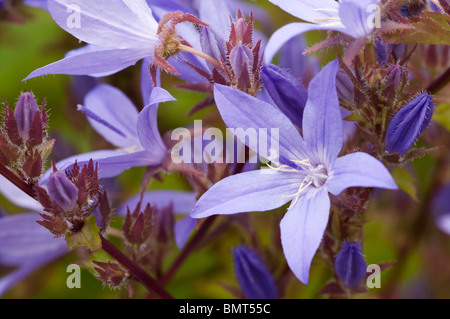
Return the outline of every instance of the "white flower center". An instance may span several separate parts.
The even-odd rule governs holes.
[[[311,165],[309,159],[299,161],[291,161],[295,164],[301,168],[297,169],[287,165],[282,165],[278,167],[274,167],[268,164],[267,165],[272,169],[282,172],[293,173],[301,175],[301,182],[299,187],[297,193],[290,195],[284,195],[287,197],[295,197],[291,203],[291,207],[296,204],[300,196],[307,188],[311,186],[317,188],[322,187],[326,182],[328,178],[328,174],[327,170],[325,166],[321,164],[314,166]]]

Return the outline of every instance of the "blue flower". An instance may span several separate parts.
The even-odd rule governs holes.
[[[432,96],[427,93],[422,93],[399,110],[394,116],[390,122],[387,129],[385,139],[385,147],[388,152],[394,153],[405,154],[413,145],[428,125],[431,120],[433,112],[433,105]]]
[[[286,203],[291,202],[287,212],[280,224],[282,245],[286,259],[292,271],[303,283],[308,284],[310,266],[314,255],[320,244],[329,217],[330,201],[328,194],[338,195],[344,190],[350,187],[377,187],[397,190],[397,185],[381,162],[366,153],[357,152],[338,158],[343,145],[343,127],[335,82],[339,62],[335,60],[325,67],[309,84],[308,97],[303,116],[303,138],[286,116],[273,106],[235,89],[215,84],[215,100],[223,119],[228,127],[245,129],[279,128],[279,142],[278,161],[271,160],[277,167],[233,175],[218,182],[201,197],[191,213],[193,218],[202,218],[216,214],[231,214],[255,211],[265,211],[281,207]]]
[[[369,6],[377,4],[380,0],[342,0],[339,2],[332,0],[318,0],[312,1],[290,0],[269,0],[282,9],[296,17],[312,23],[295,22],[284,26],[275,32],[271,37],[267,45],[265,53],[265,59],[266,63],[270,63],[277,52],[286,42],[297,35],[308,31],[317,30],[325,30],[338,31],[346,34],[356,39],[364,38],[372,32],[373,26],[369,25],[368,20],[373,11],[368,10]]]

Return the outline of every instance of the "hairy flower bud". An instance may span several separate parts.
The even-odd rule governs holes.
[[[234,248],[233,255],[234,259],[236,276],[246,298],[253,299],[274,299],[278,297],[276,282],[259,255],[253,250],[245,246],[241,245]]]
[[[336,273],[340,279],[348,288],[353,289],[357,288],[362,282],[366,275],[367,266],[362,253],[362,249],[361,245],[357,242],[344,242],[342,246],[341,250],[337,256],[335,262],[335,269]]]
[[[127,208],[127,214],[123,226],[124,235],[128,242],[132,244],[140,245],[146,242],[150,237],[152,229],[153,208],[148,204],[147,205],[143,212],[140,212],[141,206],[139,203],[132,213]]]
[[[348,75],[341,69],[337,71],[336,82],[336,87],[338,95],[338,98],[350,104],[354,104],[354,85]]]
[[[64,211],[69,212],[73,211],[77,204],[78,194],[78,188],[69,180],[64,172],[60,171],[55,171],[57,172],[52,173],[49,179],[48,184],[48,190],[50,198],[60,206]]]
[[[39,114],[39,108],[35,99],[32,93],[28,92],[24,92],[19,98],[15,108],[14,114],[17,124],[19,134],[23,140],[28,140],[30,129],[32,127],[34,118],[36,114]]]
[[[242,73],[248,71],[248,68],[252,66],[254,59],[252,51],[245,45],[239,44],[233,48],[230,53],[230,63],[235,75],[237,78],[241,77]]]
[[[261,79],[265,88],[279,109],[296,125],[301,128],[302,126],[303,111],[307,100],[307,92],[303,85],[293,76],[285,70],[275,65],[271,64],[262,68],[261,73]]]
[[[387,129],[385,140],[385,147],[388,152],[394,153],[405,154],[410,149],[417,139],[423,132],[431,120],[433,112],[433,106],[432,97],[426,93],[422,93],[398,111],[391,120]]]
[[[385,88],[383,92],[384,95],[392,99],[394,98],[397,92],[401,85],[403,85],[407,80],[407,76],[405,70],[402,66],[398,64],[395,64],[390,66],[387,70],[388,74],[387,73]]]

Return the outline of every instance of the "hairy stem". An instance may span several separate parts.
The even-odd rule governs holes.
[[[28,184],[12,172],[5,166],[1,164],[0,165],[0,174],[2,175],[13,184],[25,193],[34,199],[36,199],[36,195],[33,189],[33,185]]]
[[[157,296],[164,299],[174,299],[159,283],[140,267],[134,262],[130,259],[118,249],[110,242],[101,235],[100,236],[103,250],[125,267],[133,274],[135,278],[151,292]]]
[[[194,236],[186,245],[182,250],[180,254],[170,267],[164,276],[160,280],[161,285],[166,285],[170,281],[177,271],[193,250],[197,245],[204,237],[217,216],[215,214],[214,216],[208,217],[203,223],[200,228]]]

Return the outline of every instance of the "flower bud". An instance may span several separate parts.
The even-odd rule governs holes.
[[[77,204],[78,194],[78,188],[67,178],[65,173],[61,171],[58,171],[51,174],[49,178],[48,185],[48,192],[51,200],[55,202],[66,212],[70,212],[74,210]]]
[[[233,254],[237,279],[241,287],[246,298],[251,299],[274,299],[278,296],[276,283],[272,275],[267,268],[259,255],[253,250],[245,246],[241,245],[234,248]]]
[[[164,207],[160,207],[157,209],[155,209],[154,216],[154,222],[155,232],[154,236],[159,243],[167,243],[174,239],[174,222],[175,222],[173,206],[172,204],[169,205]]]
[[[252,51],[245,45],[239,44],[234,47],[230,53],[230,63],[236,77],[239,78],[241,75],[244,68],[247,70],[253,66],[254,58]]]
[[[235,22],[234,25],[235,30],[236,34],[236,42],[239,43],[243,43],[247,40],[245,40],[247,28],[247,24],[245,20],[241,15]]]
[[[342,246],[341,250],[337,256],[335,262],[335,271],[340,279],[348,288],[353,289],[357,288],[361,283],[366,276],[367,266],[362,253],[362,249],[361,245],[357,242],[344,242]]]
[[[394,98],[401,84],[405,83],[407,79],[406,73],[404,68],[400,65],[399,64],[395,64],[390,66],[387,70],[388,74],[387,73],[385,88],[383,92],[384,95],[392,99]]]
[[[148,203],[143,212],[140,212],[141,205],[139,203],[132,214],[127,207],[127,213],[126,217],[124,221],[123,228],[124,235],[128,242],[132,244],[136,244],[140,245],[146,242],[150,237],[152,229],[153,208]]]
[[[264,86],[268,93],[275,103],[278,108],[296,125],[301,128],[302,126],[303,111],[307,100],[307,91],[301,83],[287,71],[272,64],[271,65],[262,67],[261,76]]]
[[[31,127],[32,127],[34,118],[36,114],[39,114],[39,108],[35,99],[32,93],[28,92],[24,92],[19,98],[15,108],[14,114],[17,124],[19,134],[24,141],[28,140]]]
[[[339,100],[340,99],[350,104],[354,104],[354,85],[348,75],[341,69],[338,70],[336,77],[336,87]]]
[[[200,31],[200,35],[202,51],[215,59],[220,62],[222,61],[226,61],[226,43],[224,39],[212,29],[201,25]],[[207,61],[208,66],[211,70],[215,67],[211,63]]]
[[[403,155],[410,149],[417,139],[423,132],[431,120],[433,112],[433,106],[432,97],[426,93],[422,93],[398,111],[391,120],[387,129],[385,140],[385,147],[388,152],[393,153],[398,153]]]

